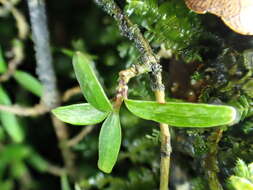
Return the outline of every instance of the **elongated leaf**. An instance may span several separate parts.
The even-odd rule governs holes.
[[[41,172],[46,172],[49,166],[49,164],[43,157],[33,150],[31,151],[31,155],[30,155],[28,159],[27,157],[27,162],[35,169]]]
[[[24,133],[21,126],[17,120],[17,119],[15,115],[8,112],[2,111],[0,111],[0,119],[4,128],[13,140],[13,141],[18,142],[22,142],[24,139]],[[10,99],[8,95],[2,87],[1,85],[0,88],[0,104],[7,105],[11,105],[11,103]]]
[[[102,111],[110,111],[112,110],[112,106],[106,95],[97,78],[95,74],[91,65],[91,60],[87,58],[88,57],[79,52],[78,52],[74,55],[73,59],[73,63],[74,69],[76,76],[81,88],[82,92],[89,103],[95,107],[96,108]]]
[[[99,156],[98,165],[99,169],[103,171],[103,172],[110,173],[117,160],[118,154],[120,149],[121,141],[121,129],[119,117],[118,113],[111,113],[107,119],[105,121],[102,126],[99,136]]]
[[[17,71],[14,73],[14,77],[19,84],[29,91],[35,95],[39,97],[41,97],[43,89],[43,88],[40,82],[35,77],[30,74],[26,72],[21,71]]]
[[[0,48],[0,73],[2,73],[6,72],[7,68],[7,65],[4,59],[1,47]]]
[[[220,105],[197,104],[189,103],[178,103],[174,102],[162,104],[156,102],[148,101],[125,100],[126,105],[129,110],[134,114],[141,118],[171,125],[177,127],[210,127],[223,125],[230,124],[234,123],[237,119],[237,111],[233,107]]]
[[[85,104],[74,104],[72,105],[59,107],[53,110],[52,111],[55,116],[59,119],[67,123],[69,123],[75,125],[90,125],[98,123],[104,120],[108,114],[107,112],[102,112],[98,110],[88,103],[83,103]]]

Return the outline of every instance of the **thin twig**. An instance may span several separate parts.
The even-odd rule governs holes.
[[[47,162],[47,167],[46,172],[55,176],[62,176],[65,172],[65,170],[64,169],[52,164]]]
[[[71,88],[67,90],[63,93],[62,100],[64,102],[66,102],[73,96],[81,93],[81,90],[79,86],[77,86],[72,88]]]
[[[129,39],[129,40],[133,41],[136,47],[139,51],[141,55],[141,59],[142,63],[150,67],[150,71],[154,68],[151,68],[151,67],[157,65],[158,61],[149,44],[143,36],[140,30],[137,25],[133,24],[129,19],[117,5],[113,0],[93,0],[100,6],[101,6],[103,10],[113,17],[116,21],[119,27],[120,33]]]
[[[67,145],[68,140],[69,136],[66,125],[54,116],[52,114],[51,116],[53,124],[57,137],[59,141],[59,146],[61,150],[64,162],[65,167],[68,174],[73,177],[75,174],[75,168],[74,161],[75,157],[73,153],[69,147]]]
[[[42,115],[48,112],[49,111],[47,107],[46,108],[44,104],[39,104],[32,107],[25,107],[18,105],[10,105],[12,106],[6,105],[0,105],[0,110],[3,111],[11,112],[12,113],[21,116],[35,116]]]
[[[85,126],[78,134],[67,142],[67,146],[71,147],[76,145],[77,144],[94,129],[94,126]]]
[[[134,65],[131,67],[127,69],[120,72],[119,75],[119,84],[118,86],[116,95],[114,104],[114,108],[118,110],[119,109],[120,109],[122,103],[125,98],[127,98],[128,91],[128,87],[127,85],[130,79],[137,76],[142,74],[147,73],[150,71],[148,67],[144,64],[140,65]]]
[[[116,21],[122,34],[134,42],[135,46],[139,50],[141,58],[142,63],[141,67],[143,72],[139,72],[139,70],[133,67],[128,70],[124,71],[120,73],[120,80],[115,102],[114,107],[118,110],[123,100],[127,95],[127,84],[130,79],[131,78],[139,74],[142,74],[146,72],[152,72],[154,79],[154,83],[153,88],[155,92],[157,102],[161,103],[165,103],[164,86],[162,82],[162,70],[157,58],[153,52],[152,49],[146,39],[144,38],[137,25],[134,25],[113,0],[94,0],[97,4],[103,8],[103,10],[113,17]],[[160,172],[161,170],[160,185],[160,190],[167,190],[169,181],[169,174],[170,160],[171,148],[170,135],[168,125],[164,124],[160,124],[161,136],[161,165]]]
[[[161,152],[160,171],[160,190],[166,190],[168,189],[169,181],[169,176],[170,162],[172,149],[171,146],[171,138],[169,128],[167,124],[164,124],[160,123],[161,139]],[[165,103],[165,100],[164,91],[157,91],[159,90],[155,91],[156,98],[159,103]]]

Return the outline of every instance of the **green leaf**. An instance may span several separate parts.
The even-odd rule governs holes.
[[[40,172],[46,172],[49,166],[49,163],[42,157],[36,152],[35,151],[31,151],[31,154],[27,160],[31,166]]]
[[[251,163],[248,165],[249,171],[251,176],[253,176],[253,163]]]
[[[30,153],[30,148],[25,145],[21,144],[7,144],[0,152],[0,177],[1,179],[4,174],[4,170],[9,166],[13,166],[13,164],[21,161],[24,160],[29,157],[31,152]]]
[[[0,184],[1,190],[12,190],[14,187],[14,180],[9,180],[7,181],[0,181]]]
[[[61,48],[60,51],[64,54],[70,57],[73,57],[75,53],[75,52],[69,49],[63,48]]]
[[[73,64],[75,73],[80,86],[83,93],[88,102],[96,108],[102,111],[110,111],[112,110],[112,106],[106,95],[97,78],[95,74],[91,65],[91,61],[88,57],[83,54],[79,52],[78,52],[74,55],[73,60]]]
[[[0,48],[0,73],[2,73],[6,72],[7,68],[7,65],[4,59],[1,47]]]
[[[14,73],[14,77],[19,84],[26,89],[35,95],[39,97],[41,97],[42,96],[43,88],[40,82],[35,77],[30,74],[26,72],[21,71],[17,71]]]
[[[0,119],[4,128],[13,140],[15,142],[19,143],[23,141],[24,139],[24,133],[21,126],[17,120],[16,116],[15,115],[8,112],[2,111],[0,111]],[[0,87],[0,104],[7,105],[11,105],[11,101],[8,95],[2,87],[1,85]]]
[[[251,176],[249,175],[251,175],[248,167],[244,161],[240,159],[238,159],[236,165],[236,167],[234,169],[235,175],[241,177],[247,178]]]
[[[23,176],[28,170],[28,168],[27,168],[25,163],[23,162],[25,161],[15,161],[17,162],[13,162],[11,165],[11,169],[10,167],[11,174],[13,178],[19,178]]]
[[[53,114],[59,119],[67,123],[69,123],[75,125],[90,125],[98,123],[104,120],[108,114],[107,112],[102,112],[96,109],[88,103],[84,103],[82,104],[74,104],[72,105],[59,107],[53,110],[52,111]]]
[[[0,142],[3,141],[4,141],[5,137],[5,132],[2,126],[0,126]]]
[[[238,116],[236,111],[233,107],[220,105],[197,104],[189,103],[181,103],[173,102],[161,104],[156,102],[150,101],[126,100],[125,99],[125,103],[127,107],[131,112],[139,117],[144,119],[151,120],[161,123],[165,123],[177,127],[210,127],[231,124],[236,121]]]
[[[66,174],[62,174],[64,175],[61,175],[61,190],[71,190],[71,189],[68,178]]]
[[[253,184],[248,180],[244,178],[235,176],[231,176],[229,179],[230,182],[236,190],[253,190]]]
[[[108,117],[103,124],[99,135],[99,156],[98,165],[99,169],[106,173],[110,173],[117,160],[118,154],[120,149],[121,141],[121,129],[119,115],[118,113],[112,112]]]
[[[31,152],[31,150],[28,146],[21,144],[10,144],[4,148],[0,153],[0,166],[2,165],[6,165],[6,164],[23,160],[29,157]]]

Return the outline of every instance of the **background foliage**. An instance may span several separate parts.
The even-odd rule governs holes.
[[[128,0],[118,2],[132,21],[140,26],[142,31],[158,54],[167,54],[161,60],[164,70],[164,75],[167,92],[167,100],[176,101],[186,101],[233,105],[238,107],[245,117],[239,124],[229,127],[224,127],[224,131],[217,154],[220,181],[225,188],[233,189],[232,185],[227,185],[227,181],[230,175],[242,176],[233,170],[238,157],[248,163],[252,162],[253,154],[252,144],[253,122],[251,108],[252,96],[252,57],[251,50],[253,43],[252,38],[239,35],[229,30],[218,18],[211,15],[197,15],[186,8],[182,0]],[[70,149],[75,153],[76,176],[70,178],[63,174],[61,178],[48,173],[48,168],[53,164],[62,166],[62,160],[56,136],[51,122],[49,114],[33,117],[18,117],[13,114],[1,111],[0,116],[0,184],[1,190],[21,189],[39,189],[88,190],[99,189],[108,190],[129,189],[133,190],[146,189],[157,189],[159,182],[159,133],[157,124],[139,119],[124,108],[121,111],[121,119],[123,140],[118,162],[111,174],[105,174],[97,169],[97,161],[98,133],[101,125],[93,126],[88,135]],[[78,50],[84,52],[94,60],[94,67],[102,84],[108,96],[113,99],[116,89],[118,72],[138,62],[139,54],[135,48],[129,40],[121,36],[114,21],[96,6],[91,0],[59,1],[46,1],[53,57],[57,80],[61,95],[67,90],[77,85],[71,61],[73,52]],[[19,39],[15,20],[12,14],[0,4],[0,73],[6,72],[7,66],[20,49],[23,49],[22,63],[12,77],[7,81],[1,83],[0,90],[0,103],[5,105],[18,104],[24,106],[31,106],[38,103],[43,88],[37,79],[33,46],[29,33],[27,40]],[[171,189],[178,189],[188,185],[194,190],[203,190],[208,188],[207,179],[205,175],[206,167],[203,161],[210,149],[207,139],[216,129],[176,129],[171,129],[173,149],[171,175]],[[148,74],[135,78],[130,82],[129,97],[148,100],[154,99],[150,86],[150,80]],[[80,92],[61,104],[66,105],[86,102]],[[17,2],[15,6],[29,20],[26,1]],[[79,133],[83,126],[68,126],[71,138]]]

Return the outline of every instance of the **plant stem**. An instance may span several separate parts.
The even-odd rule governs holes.
[[[62,96],[62,102],[66,102],[70,99],[72,98],[70,97],[77,95],[77,94],[81,94],[82,93],[81,90],[80,86],[75,86],[77,87],[73,87],[65,91]]]
[[[52,56],[50,50],[49,38],[49,34],[47,24],[47,20],[45,12],[45,5],[44,0],[27,0],[28,4],[32,30],[32,36],[36,55],[37,73],[40,80],[43,86],[43,92],[42,101],[49,109],[54,108],[59,105],[59,96],[58,91],[56,85],[56,79],[54,70],[52,64]]]
[[[219,172],[219,168],[217,164],[218,160],[217,162],[218,144],[219,142],[222,137],[223,129],[216,129],[208,138],[208,142],[209,152],[204,160],[204,164],[207,177],[208,177],[208,181],[210,190],[223,190],[222,186],[219,181],[217,174]]]
[[[47,109],[50,110],[60,105],[60,98],[56,84],[56,78],[54,70],[52,63],[52,56],[50,51],[49,36],[44,0],[27,0],[28,4],[29,11],[32,29],[32,34],[36,55],[37,73],[41,82],[43,86],[42,104],[44,104]],[[53,116],[51,117],[53,124],[54,128],[58,139],[64,162],[66,168],[69,174],[73,174],[74,168],[73,154],[69,148],[66,144],[68,140],[68,134],[67,127],[62,122],[58,120]]]
[[[114,108],[117,110],[119,110],[122,103],[125,98],[127,98],[128,88],[128,86],[127,85],[130,79],[139,75],[149,72],[149,67],[147,68],[145,64],[141,64],[143,65],[134,65],[131,67],[127,69],[120,72],[119,75],[119,84],[117,90],[116,96],[114,104]]]
[[[17,105],[0,105],[0,110],[5,111],[21,116],[35,116],[42,115],[48,112],[48,110],[45,106],[44,104],[39,104],[32,107],[25,107]]]
[[[95,127],[93,126],[85,126],[77,135],[68,141],[67,146],[71,147],[76,145],[77,144],[82,140],[90,133],[91,133],[94,128],[95,130]]]
[[[169,173],[170,165],[171,149],[171,139],[168,125],[160,123],[161,139],[161,152],[160,171],[160,190],[166,190],[168,189],[169,181]],[[165,91],[161,91],[157,90],[155,93],[157,101],[160,103],[165,103],[164,92]]]
[[[170,135],[169,128],[167,124],[160,124],[161,136],[161,153],[160,170],[160,190],[167,190],[168,188],[169,182],[169,178],[170,160],[171,149],[170,142]]]
[[[144,64],[139,68],[142,68],[141,72],[137,69],[133,68],[132,72],[130,67],[129,72],[123,71],[120,75],[120,80],[114,107],[119,108],[123,100],[127,95],[127,84],[130,79],[135,76],[147,72],[151,72],[154,78],[154,82],[153,89],[155,93],[156,97],[156,101],[160,103],[165,103],[164,86],[162,82],[162,69],[158,59],[154,53],[153,53],[152,49],[146,39],[144,38],[137,25],[133,24],[129,19],[117,5],[113,0],[94,0],[103,10],[113,17],[116,21],[122,34],[129,39],[133,41],[137,49],[139,50],[141,58],[141,62]],[[170,157],[171,151],[170,132],[167,124],[160,124],[161,136],[161,159],[160,176],[160,190],[168,190],[169,178]]]
[[[116,21],[119,27],[119,29],[122,35],[126,37],[130,40],[133,41],[136,47],[139,51],[141,55],[141,59],[142,63],[150,67],[154,66],[158,64],[158,60],[152,50],[149,44],[140,31],[140,30],[137,25],[132,23],[129,19],[118,6],[114,1],[115,0],[94,0],[96,4],[97,4],[106,12],[113,17]],[[152,70],[152,68],[149,69]]]

